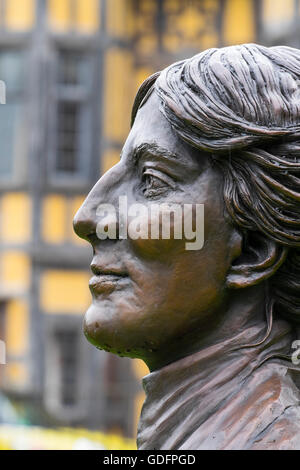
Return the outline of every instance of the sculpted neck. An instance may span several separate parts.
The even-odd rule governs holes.
[[[261,335],[261,339],[265,335],[267,327],[266,314],[266,286],[262,283],[260,285],[248,288],[231,291],[229,296],[215,312],[208,322],[197,329],[190,334],[183,336],[159,351],[154,357],[144,359],[151,372],[180,359],[200,351],[213,345],[222,342],[226,342],[247,328],[258,326],[262,328]]]

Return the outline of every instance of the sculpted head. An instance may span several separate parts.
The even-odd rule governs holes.
[[[300,51],[286,47],[266,47],[249,44],[205,51],[189,59],[176,63],[147,79],[138,91],[133,108],[131,129],[122,151],[120,161],[98,180],[75,217],[74,226],[77,234],[92,243],[94,256],[91,266],[93,273],[90,285],[93,301],[85,316],[84,327],[87,338],[97,347],[125,356],[143,358],[152,370],[193,351],[193,343],[196,348],[224,321],[224,316],[238,292],[254,295],[267,291],[275,312],[295,322],[300,316],[300,123]],[[171,232],[169,239],[155,238],[120,237],[124,227],[117,224],[117,238],[101,240],[97,235],[100,204],[111,204],[117,208],[120,196],[126,196],[128,206],[138,203],[150,208],[152,204],[204,205],[204,243],[201,249],[186,250],[187,237],[176,238]],[[196,212],[191,214],[195,225]],[[160,226],[163,219],[157,215]]]

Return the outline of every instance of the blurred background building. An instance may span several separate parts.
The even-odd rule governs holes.
[[[0,0],[0,79],[6,83],[6,105],[0,105],[0,338],[6,341],[7,365],[0,365],[0,421],[37,424],[49,427],[60,425],[75,426],[119,432],[127,436],[134,436],[143,395],[139,380],[148,371],[142,362],[123,359],[95,349],[85,339],[82,333],[82,315],[91,301],[88,289],[90,248],[72,233],[72,218],[85,196],[100,175],[118,161],[121,148],[129,129],[131,105],[138,86],[150,74],[173,62],[207,48],[246,42],[259,42],[266,45],[281,44],[300,46],[300,0]]]

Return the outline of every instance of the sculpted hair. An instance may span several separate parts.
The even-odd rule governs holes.
[[[133,106],[132,123],[137,112],[154,90],[160,98],[160,109],[173,128],[184,141],[203,152],[209,152],[214,161],[220,166],[224,175],[224,199],[227,210],[234,223],[243,230],[262,233],[282,246],[289,248],[287,259],[269,281],[277,312],[293,321],[300,323],[300,117],[300,50],[283,46],[267,48],[253,43],[216,49],[209,49],[189,59],[178,62],[151,76],[140,87]]]

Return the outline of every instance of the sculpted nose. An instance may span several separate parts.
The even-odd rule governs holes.
[[[89,204],[87,198],[75,215],[73,221],[73,225],[75,233],[81,238],[88,239],[88,236],[92,235],[96,233],[96,212],[90,204]]]
[[[117,171],[117,164],[103,176],[100,179],[94,186],[77,212],[73,220],[73,225],[75,233],[81,238],[91,241],[90,236],[95,235],[99,216],[97,214],[98,207],[108,202],[115,204],[118,191],[117,189],[120,181],[120,171]]]
[[[75,233],[81,238],[85,239],[89,241],[88,236],[96,234],[96,228],[97,222],[96,213],[99,203],[103,200],[102,187],[101,177],[87,196],[85,200],[75,215],[73,221],[73,225]]]

